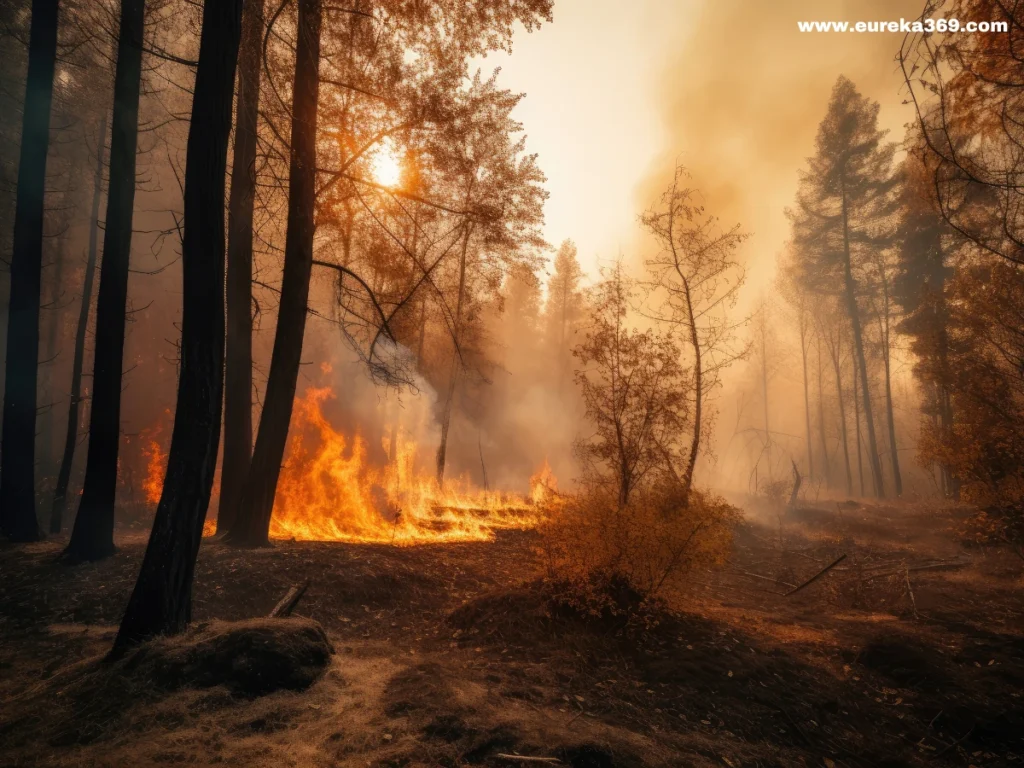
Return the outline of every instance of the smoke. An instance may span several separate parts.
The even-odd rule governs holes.
[[[785,208],[793,204],[799,171],[813,152],[815,136],[837,76],[846,75],[862,93],[881,104],[880,125],[898,142],[912,114],[903,103],[902,78],[894,59],[903,37],[897,33],[801,33],[797,21],[885,21],[919,17],[922,0],[789,0],[762,3],[749,0],[706,0],[695,14],[688,15],[686,37],[667,64],[657,89],[666,143],[636,191],[637,210],[650,206],[668,183],[676,161],[687,166],[708,207],[726,227],[738,223],[752,236],[743,244],[741,255],[748,277],[736,308],[736,317],[751,316],[760,297],[771,294],[777,258],[789,236]],[[753,480],[748,475],[764,445],[753,430],[765,423],[759,359],[754,356],[727,372],[717,402],[720,412],[712,440],[715,457],[704,457],[699,470],[703,482],[747,490]],[[801,456],[805,430],[799,348],[782,305],[769,320],[784,338],[771,352],[779,372],[769,378],[767,407],[777,452],[759,467],[775,480],[788,477],[790,455]],[[653,245],[641,243],[640,256]]]

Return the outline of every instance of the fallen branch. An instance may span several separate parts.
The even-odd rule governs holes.
[[[794,483],[788,505],[789,508],[794,508],[797,501],[802,482],[802,478],[795,463],[795,460],[791,459],[792,466],[794,477]]]
[[[917,566],[905,569],[909,573],[934,570],[957,570],[970,565],[970,561],[950,561],[952,562],[939,563]],[[887,577],[900,574],[904,569],[896,569],[894,570],[874,574],[866,577],[863,581],[870,581],[879,578]]]
[[[550,764],[563,764],[559,759],[552,757],[538,757],[514,755],[510,754],[499,753],[494,756],[500,759],[524,762],[534,762]]]
[[[845,553],[808,580],[793,589],[784,596],[788,597],[802,590],[819,579],[826,574],[842,561],[846,559],[847,555]]]
[[[738,574],[770,582],[775,584],[793,588],[797,586],[790,583],[773,578],[735,568],[731,570]]]
[[[275,606],[268,615],[268,618],[281,618],[290,616],[293,611],[309,587],[311,582],[308,580],[300,586],[294,584],[279,602]]]

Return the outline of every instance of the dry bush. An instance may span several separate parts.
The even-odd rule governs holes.
[[[719,497],[696,491],[692,492],[689,504],[682,506],[671,504],[671,495],[658,491],[637,491],[626,506],[619,506],[616,493],[600,488],[595,488],[567,500],[563,508],[542,526],[541,552],[550,582],[558,587],[562,599],[572,607],[597,615],[628,613],[656,601],[668,599],[686,586],[688,576],[697,570],[721,564],[729,552],[734,524],[739,521],[739,512]]]

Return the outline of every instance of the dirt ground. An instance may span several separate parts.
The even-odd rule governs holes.
[[[213,621],[264,617],[291,585],[312,582],[296,613],[321,623],[335,652],[311,686],[256,695],[209,684],[155,685],[137,671],[155,663],[103,663],[145,547],[138,532],[122,535],[117,556],[97,564],[67,566],[58,561],[64,540],[0,549],[0,766],[141,766],[162,764],[264,766],[715,766],[1024,766],[1024,578],[1020,560],[1008,551],[964,547],[956,536],[964,510],[828,502],[783,513],[747,502],[748,521],[737,532],[732,559],[723,570],[696,577],[691,594],[643,634],[554,611],[536,580],[540,573],[531,532],[503,532],[495,542],[398,548],[376,545],[280,542],[266,551],[238,551],[207,539],[199,556],[194,613],[201,633]],[[789,593],[844,554],[846,558],[821,578],[788,597]]]

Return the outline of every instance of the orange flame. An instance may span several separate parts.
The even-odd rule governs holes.
[[[167,462],[167,455],[159,439],[163,431],[163,425],[159,424],[147,432],[146,444],[142,451],[147,461],[147,474],[142,486],[147,503],[155,505],[159,502],[162,492]],[[170,419],[170,411],[166,410],[164,415]]]
[[[551,504],[557,497],[557,480],[546,457],[544,462],[535,474],[530,478],[531,500],[536,505]]]
[[[446,541],[490,540],[498,528],[528,528],[540,523],[544,510],[535,500],[499,491],[481,491],[463,478],[448,482],[442,490],[431,475],[417,471],[417,448],[400,430],[395,454],[386,467],[378,468],[367,462],[367,443],[357,434],[350,438],[336,431],[322,413],[321,405],[334,395],[327,388],[310,388],[303,399],[296,400],[287,459],[279,480],[271,528],[271,537],[304,540],[333,540],[409,544]],[[551,489],[557,484],[546,462],[538,474],[544,478],[543,488]]]

